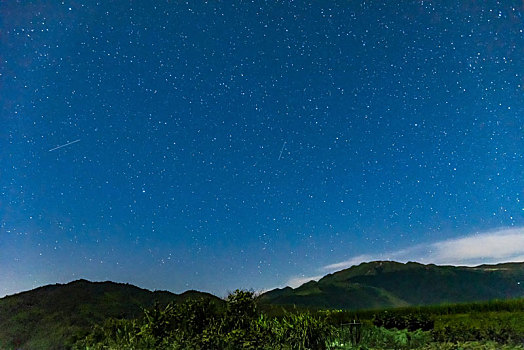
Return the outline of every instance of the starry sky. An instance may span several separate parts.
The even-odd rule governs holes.
[[[524,1],[222,1],[0,0],[0,296],[52,283],[83,279],[128,282],[146,288],[180,292],[191,288],[223,295],[236,288],[265,289],[285,285],[293,279],[316,274],[362,259],[399,257],[419,260],[439,242],[467,242],[499,242],[500,247],[523,245],[511,254],[524,254],[524,174]],[[510,234],[513,245],[501,240]],[[502,253],[495,260],[510,258]]]

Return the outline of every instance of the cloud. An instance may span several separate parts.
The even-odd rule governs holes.
[[[313,276],[307,276],[297,277],[293,277],[286,282],[286,285],[292,287],[292,288],[296,288],[307,282],[312,281],[312,280],[317,281],[321,278],[325,276],[322,275],[317,275]]]
[[[323,266],[318,270],[327,273],[338,271],[365,262],[380,260],[392,260],[400,262],[415,261],[426,264],[474,266],[484,264],[494,264],[504,262],[524,262],[524,227],[494,230],[435,242],[423,245],[418,245],[401,250],[393,251],[381,254],[368,254],[356,256],[343,261]],[[292,277],[286,284],[294,288],[308,281],[321,279],[322,275]]]
[[[448,264],[453,265],[461,265],[470,266],[489,263],[524,261],[524,227],[516,228],[502,229],[434,242],[426,245],[418,245],[405,249],[386,253],[378,255],[361,255],[345,261],[324,266],[322,270],[331,272],[352,266],[365,261],[382,260],[394,260],[402,262],[411,261],[416,261],[424,263],[432,263],[442,265]]]
[[[432,250],[430,256],[436,263],[456,263],[471,264],[501,262],[522,260],[522,256],[524,256],[524,228],[518,228],[514,229],[508,229],[463,237],[462,238],[452,239],[432,244]]]
[[[358,255],[360,256],[353,257],[348,260],[324,266],[321,269],[325,271],[335,271],[347,268],[348,267],[359,264],[366,261],[377,260],[373,255]]]

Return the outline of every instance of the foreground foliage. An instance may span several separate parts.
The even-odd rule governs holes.
[[[392,329],[392,331],[383,327],[378,327],[370,325],[365,325],[362,330],[361,341],[357,344],[351,340],[351,336],[346,329],[338,329],[334,338],[330,345],[330,349],[387,349],[418,349],[432,342],[432,337],[430,332],[419,330],[413,331]]]
[[[348,314],[341,311],[295,312],[288,311],[276,316],[268,316],[260,311],[253,292],[238,290],[228,296],[224,304],[217,304],[208,299],[188,299],[181,303],[164,305],[156,304],[153,308],[144,311],[143,317],[131,320],[108,319],[103,325],[96,326],[88,336],[76,343],[74,349],[201,349],[254,349],[291,350],[358,349],[362,350],[383,349],[456,349],[524,349],[524,312],[495,311],[454,314],[412,310],[410,314],[405,309],[376,312],[362,321],[358,321],[358,314],[349,324],[346,318]]]
[[[160,291],[152,292],[127,284],[108,282],[92,282],[80,280],[63,285],[50,285],[0,299],[0,350],[16,349],[43,350],[63,350],[70,349],[77,340],[85,338],[95,324],[103,324],[108,318],[129,319],[135,319],[143,315],[143,308],[151,308],[156,300],[165,306],[170,302],[178,303],[188,298],[200,297],[210,299],[217,303],[223,303],[220,299],[209,294],[191,291],[178,295],[172,293]]]
[[[156,306],[145,313],[144,318],[137,320],[108,320],[104,325],[95,327],[92,333],[76,344],[75,348],[82,349],[233,349],[327,349],[329,340],[333,332],[333,327],[320,317],[307,314],[288,314],[280,318],[269,318],[259,312],[252,292],[238,290],[227,297],[225,308],[220,308],[204,299],[189,299],[182,303],[174,305],[170,304],[165,307]]]

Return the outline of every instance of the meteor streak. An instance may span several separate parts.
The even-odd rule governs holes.
[[[281,159],[283,151],[284,151],[285,146],[287,142],[284,142],[281,149],[278,159],[279,160]]]
[[[79,142],[80,140],[81,139],[77,139],[77,140],[70,142],[67,143],[56,147],[49,150],[47,151],[49,152],[57,150],[61,148],[66,147],[75,143]]]

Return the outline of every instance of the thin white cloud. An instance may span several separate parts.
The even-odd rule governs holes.
[[[493,264],[505,262],[524,262],[524,227],[518,228],[510,228],[468,235],[456,238],[444,240],[424,245],[418,245],[405,249],[379,254],[368,254],[356,256],[343,261],[323,266],[318,270],[326,273],[338,271],[365,262],[380,260],[392,260],[400,262],[415,261],[426,264],[474,266],[484,264]],[[286,284],[294,288],[311,280],[317,280],[324,276],[309,276],[292,277]]]
[[[376,258],[372,255],[358,255],[360,256],[353,257],[347,260],[340,262],[328,265],[322,267],[322,270],[327,271],[335,271],[347,268],[348,267],[359,264],[366,261],[370,261]]]
[[[485,261],[509,261],[524,255],[524,228],[519,228],[515,229],[508,229],[491,232],[438,242],[432,245],[431,257],[437,263],[441,263],[462,262],[468,264],[472,264],[481,263]]]
[[[292,288],[296,288],[302,285],[303,284],[313,280],[316,281],[325,276],[321,275],[316,275],[314,276],[309,276],[293,277],[287,281],[286,285],[292,287]]]

